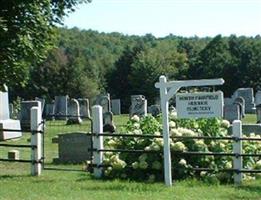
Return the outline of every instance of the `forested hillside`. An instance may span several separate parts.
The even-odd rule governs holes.
[[[129,36],[118,33],[101,33],[90,30],[86,30],[59,28],[57,31],[59,36],[56,42],[56,47],[51,50],[47,58],[40,64],[31,64],[29,74],[29,81],[24,87],[16,86],[11,88],[12,94],[28,99],[37,96],[43,96],[50,100],[56,95],[68,94],[72,97],[86,97],[91,98],[102,92],[109,92],[112,98],[120,98],[128,102],[131,94],[144,94],[151,104],[158,92],[153,85],[158,79],[161,74],[165,74],[171,79],[181,79],[224,78],[226,82],[222,89],[227,97],[236,89],[240,87],[252,87],[256,90],[261,89],[261,37],[237,37],[233,35],[229,37],[222,37],[220,34],[213,38],[200,38],[196,37],[186,38],[172,35],[162,38],[156,38],[150,34],[143,36]]]

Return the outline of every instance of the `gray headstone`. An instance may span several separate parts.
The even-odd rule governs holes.
[[[68,95],[64,96],[55,96],[54,109],[55,119],[67,120],[66,119],[68,118],[66,117],[68,114],[67,107],[68,101],[68,97],[69,99]]]
[[[238,97],[234,100],[234,104],[238,104],[240,107],[240,112],[241,118],[245,116],[245,102],[244,98],[240,97]]]
[[[79,104],[80,108],[80,114],[82,118],[90,118],[90,111],[89,100],[86,98],[82,99],[78,99]]]
[[[111,110],[110,99],[110,95],[108,94],[106,95],[98,95],[96,99],[96,105],[98,105],[102,106],[103,113],[110,112]]]
[[[131,100],[130,117],[132,117],[134,115],[138,115],[140,117],[146,116],[147,114],[147,99],[146,101],[145,96],[141,95],[133,95],[131,96]]]
[[[150,114],[155,117],[159,115],[160,113],[160,105],[152,105],[148,107],[148,113],[152,113]]]
[[[49,103],[51,104],[46,104],[45,107],[45,115],[47,119],[54,119],[54,103]]]
[[[103,131],[106,132],[115,132],[116,128],[113,122],[113,113],[111,112],[105,112],[107,113],[103,113]]]
[[[257,91],[255,98],[255,103],[256,105],[260,105],[261,103],[261,91]]]
[[[9,114],[10,118],[14,118],[14,107],[12,103],[10,103],[9,106]]]
[[[111,109],[113,114],[116,115],[120,115],[121,113],[121,103],[120,99],[112,99],[111,101],[111,105],[112,109]]]
[[[224,105],[230,105],[234,103],[234,100],[231,98],[224,98]]]
[[[80,117],[80,107],[78,101],[75,99],[70,99],[68,105],[68,117],[67,124],[78,124],[82,123],[82,121]]]
[[[41,107],[41,102],[39,101],[23,101],[21,102],[20,119],[22,129],[30,129],[30,124],[31,108],[35,106],[37,107]]]
[[[8,88],[5,86],[5,91],[0,91],[0,129],[16,130],[20,130],[21,129],[20,122],[19,120],[14,120],[10,119],[9,106],[8,92]],[[22,136],[22,133],[20,132],[1,131],[0,131],[0,141],[2,141],[10,139],[17,138]]]
[[[224,108],[224,119],[225,119],[232,123],[235,120],[239,120],[240,118],[240,110],[239,105],[235,104],[231,104],[233,105],[225,105]]]
[[[92,136],[88,135],[84,133],[69,133],[65,134],[62,134],[58,135],[58,148],[59,156],[58,161],[60,162],[79,163],[83,162],[87,160],[91,160],[92,158],[92,154],[88,149],[92,149]]]
[[[234,92],[233,97],[234,101],[237,97],[241,97],[244,98],[245,102],[245,112],[248,113],[255,113],[255,109],[254,96],[253,88],[240,88],[238,89]]]
[[[257,123],[261,123],[261,104],[260,104],[256,106],[256,111],[257,119]]]

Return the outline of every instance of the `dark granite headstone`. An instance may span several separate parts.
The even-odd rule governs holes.
[[[62,134],[58,135],[58,146],[59,158],[54,160],[63,163],[80,163],[92,159],[92,153],[88,150],[92,148],[92,136],[88,135],[84,133],[69,133],[67,134]]]

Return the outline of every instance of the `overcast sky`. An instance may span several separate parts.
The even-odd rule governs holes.
[[[239,35],[254,36],[261,33],[261,0],[92,0],[92,3],[78,6],[76,11],[65,18],[65,25],[70,28],[73,27],[78,27],[81,29],[89,29],[96,30],[100,32],[118,32],[130,35],[142,35],[150,33],[157,37],[163,37],[170,34],[182,36],[213,36],[220,34],[225,36],[233,34]]]

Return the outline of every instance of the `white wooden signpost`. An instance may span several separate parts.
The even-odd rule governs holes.
[[[165,183],[168,187],[172,185],[171,161],[170,147],[169,128],[169,115],[168,111],[169,103],[170,98],[171,98],[177,93],[179,89],[183,87],[200,86],[220,85],[224,84],[224,80],[222,79],[213,79],[197,80],[171,81],[167,82],[167,80],[165,76],[160,76],[159,81],[159,82],[155,84],[155,87],[160,89],[161,107],[162,111],[163,127],[164,151],[164,175]]]

